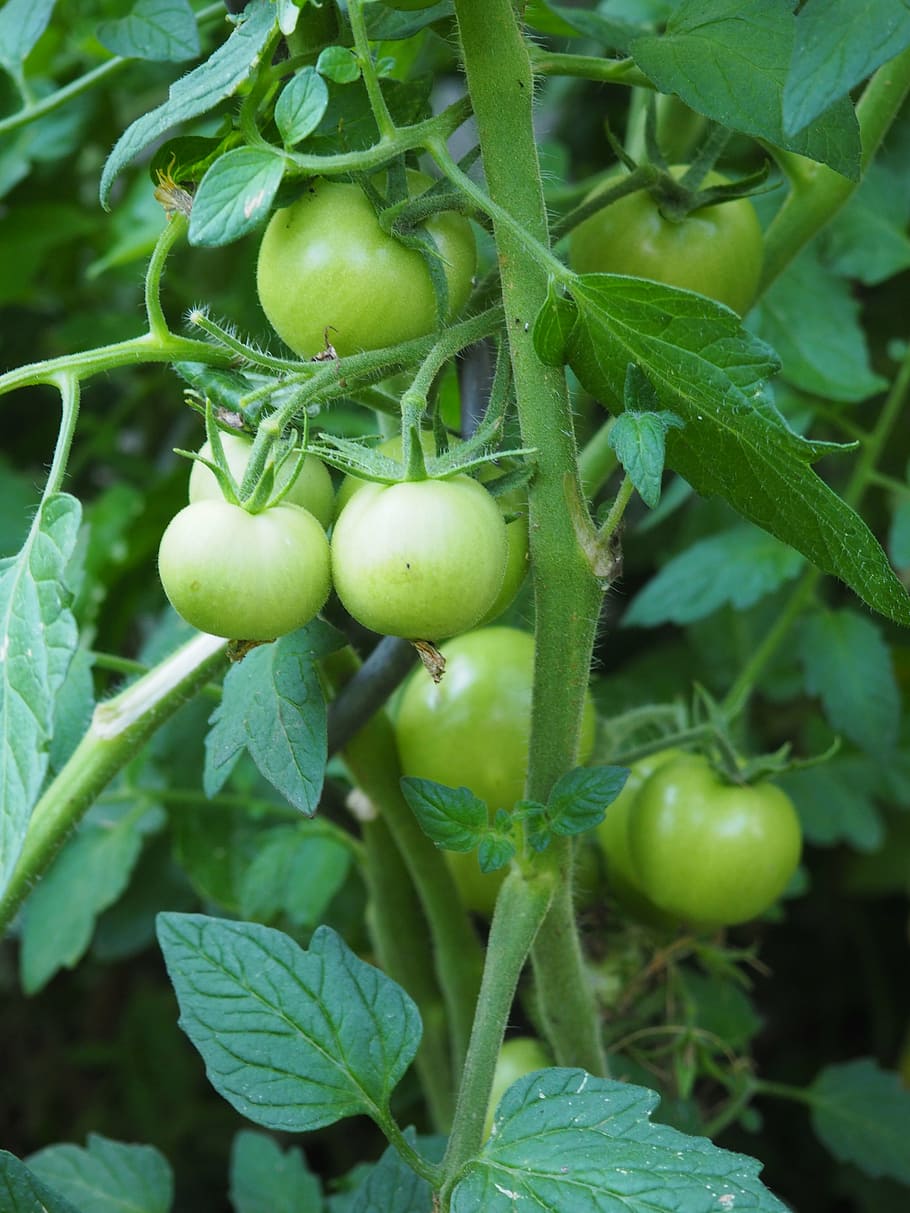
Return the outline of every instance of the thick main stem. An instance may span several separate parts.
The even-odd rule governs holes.
[[[527,794],[543,802],[557,779],[577,761],[582,709],[603,592],[578,544],[566,502],[566,479],[578,477],[572,416],[564,373],[543,365],[534,351],[531,326],[546,297],[547,275],[512,229],[517,222],[537,241],[548,246],[547,222],[532,118],[533,80],[528,52],[510,0],[455,0],[464,65],[479,133],[489,196],[513,221],[494,223],[523,446],[537,448],[537,470],[529,492],[530,537],[536,612],[536,660]],[[604,1071],[594,1000],[589,993],[577,946],[570,953],[579,960],[570,990],[558,983],[544,956],[537,967],[541,1010],[557,1056],[570,1056],[596,1074]],[[576,936],[570,896],[555,898],[550,928],[563,938]],[[569,879],[572,866],[556,853],[540,857]],[[572,1002],[572,1013],[565,1017],[566,999]]]

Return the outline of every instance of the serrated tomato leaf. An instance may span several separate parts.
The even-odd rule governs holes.
[[[406,992],[377,969],[360,960],[332,929],[318,927],[306,952],[280,931],[250,923],[218,920],[201,915],[166,913],[158,915],[158,937],[181,1009],[180,1024],[203,1057],[210,1082],[242,1115],[265,1127],[290,1132],[310,1131],[360,1113],[382,1118],[392,1092],[415,1055],[422,1035],[418,1010]]]
[[[26,1165],[13,1155],[5,1151],[0,1151],[0,1208],[5,1213],[84,1213],[62,1196],[49,1188],[34,1175]]]
[[[197,246],[220,247],[233,242],[261,224],[268,214],[284,173],[283,159],[272,152],[258,148],[242,147],[228,152],[213,163],[202,178],[193,201],[188,234],[189,243]]]
[[[867,1175],[874,1177],[884,1176],[910,1186],[910,1152],[906,1149],[910,1135],[910,1092],[902,1085],[899,1074],[883,1071],[872,1059],[860,1059],[824,1069],[805,1093],[810,1104],[813,1129],[826,1148],[840,1161],[852,1163]]]
[[[177,124],[207,113],[223,100],[233,95],[254,70],[263,50],[276,28],[276,8],[269,0],[252,0],[228,39],[208,59],[172,85],[166,102],[135,120],[116,143],[104,166],[99,191],[102,205],[107,210],[113,182],[125,166],[136,156]]]
[[[438,847],[457,852],[469,852],[477,848],[483,835],[489,829],[487,805],[465,787],[454,789],[428,779],[405,777],[401,779],[402,792],[424,832]]]
[[[557,835],[573,835],[585,832],[603,821],[607,806],[613,802],[622,789],[630,773],[627,768],[615,766],[593,766],[576,768],[568,772],[557,781],[550,794],[547,805],[547,817],[550,831]]]
[[[179,61],[194,58],[200,53],[199,35],[194,13],[187,0],[138,0],[126,17],[100,22],[97,29],[98,40],[116,55],[158,61]]]
[[[233,1140],[230,1164],[230,1196],[235,1213],[323,1213],[324,1206],[320,1180],[309,1169],[302,1151],[295,1146],[284,1150],[269,1136],[252,1130],[240,1130]]]
[[[628,1213],[709,1213],[726,1209],[752,1213],[785,1213],[785,1208],[759,1180],[760,1164],[749,1157],[719,1149],[704,1137],[691,1137],[649,1119],[660,1098],[653,1092],[633,1085],[594,1077],[578,1069],[552,1068],[527,1075],[511,1086],[496,1109],[491,1135],[478,1156],[470,1163],[452,1195],[451,1213],[513,1213],[517,1207],[527,1213],[548,1213],[556,1209],[582,1213],[601,1213],[614,1207]]]
[[[27,1163],[33,1174],[87,1213],[116,1213],[121,1210],[133,1213],[169,1213],[174,1195],[173,1175],[169,1164],[162,1154],[152,1146],[123,1143],[90,1133],[85,1148],[70,1144],[50,1146],[29,1157]]]
[[[779,366],[771,348],[744,330],[734,312],[701,296],[643,280],[604,274],[578,276],[569,287],[580,311],[568,343],[569,363],[585,388],[620,411],[627,365],[632,361],[642,369],[655,390],[662,409],[678,415],[686,425],[667,434],[666,462],[704,496],[722,496],[744,517],[801,552],[820,569],[841,579],[873,608],[901,623],[910,624],[910,598],[867,525],[811,468],[812,461],[843,447],[805,439],[790,429],[765,392],[764,382]]]
[[[858,124],[849,98],[844,96],[808,125],[793,134],[785,131],[783,121],[784,91],[791,65],[797,23],[790,0],[683,0],[669,17],[664,33],[640,36],[631,45],[632,56],[661,92],[677,94],[688,106],[725,126],[824,163],[851,180],[859,181],[861,149]]]

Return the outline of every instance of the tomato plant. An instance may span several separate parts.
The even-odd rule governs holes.
[[[309,511],[325,527],[331,522],[334,509],[334,492],[330,475],[322,462],[313,455],[306,455],[298,473],[282,499],[286,503],[297,505]],[[224,433],[220,437],[230,471],[239,487],[243,479],[252,447],[251,440],[243,436]],[[189,499],[191,503],[211,499],[218,500],[223,496],[214,474],[201,462],[194,461],[190,472],[189,485]],[[277,488],[282,489],[293,469],[294,462],[292,458],[279,476]],[[210,461],[213,457],[210,445],[207,441],[198,453]]]
[[[662,764],[644,781],[629,811],[628,841],[631,871],[646,896],[660,908],[693,924],[718,926],[745,922],[769,908],[785,890],[799,863],[802,839],[799,820],[789,796],[772,784],[746,786],[726,784],[705,758],[689,754]]]
[[[330,589],[328,542],[320,525],[309,512],[295,505],[280,504],[255,515],[240,507],[215,498],[196,501],[179,512],[166,529],[159,548],[158,566],[162,584],[173,607],[189,624],[213,635],[246,640],[272,640],[308,623],[323,606]]]
[[[893,0],[848,4],[708,0],[518,3],[513,0],[227,0],[226,5],[0,0],[0,404],[6,411],[0,473],[0,1019],[6,1115],[0,1114],[0,1213],[127,1208],[473,1213],[720,1208],[874,1213],[906,1207],[909,856],[910,376],[905,299],[910,257],[910,25]],[[193,443],[203,411],[217,474],[194,468],[189,502],[172,453]],[[533,1036],[547,1056],[524,1057],[484,1139],[497,1064]],[[508,602],[511,628],[487,625]]]
[[[679,219],[664,218],[659,203],[646,189],[622,197],[582,222],[571,234],[571,263],[579,273],[616,273],[646,278],[707,295],[744,315],[755,298],[762,269],[763,236],[755,209],[749,198],[740,198],[697,209]],[[713,172],[705,178],[704,186],[722,184],[725,178]],[[685,166],[673,166],[673,176],[681,177]]]
[[[383,634],[437,640],[469,629],[490,609],[502,586],[507,554],[506,528],[501,513],[489,493],[469,477],[459,476],[446,481],[427,480],[384,486],[367,484],[352,497],[336,521],[332,538],[332,575],[336,591],[350,614],[365,626]]]
[[[367,196],[357,185],[328,181],[309,183],[298,200],[274,214],[261,241],[257,271],[259,301],[272,327],[292,350],[304,356],[318,355],[328,339],[341,355],[388,346],[429,333],[437,326],[437,305],[430,275],[421,252],[405,246],[383,230]],[[465,217],[442,212],[426,221],[444,270],[448,287],[448,317],[457,316],[468,296],[475,267],[475,240]],[[407,175],[411,191],[420,191],[432,184],[428,177],[412,171]]]

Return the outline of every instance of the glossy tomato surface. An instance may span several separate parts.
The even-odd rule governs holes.
[[[523,796],[529,749],[534,650],[534,638],[528,631],[495,625],[470,632],[441,646],[446,662],[445,675],[437,686],[423,668],[417,670],[406,685],[396,718],[396,732],[403,773],[433,780],[451,787],[467,786],[493,810],[511,807]],[[593,748],[595,720],[593,703],[588,695],[585,708],[579,761],[584,763]],[[469,856],[476,868],[476,855]]]
[[[170,603],[187,622],[202,631],[231,639],[268,641],[296,629],[313,619],[325,602],[330,588],[329,546],[323,528],[309,512],[294,505],[279,505],[255,515],[238,506],[214,498],[189,504],[174,517],[164,533],[159,550],[159,575]]]
[[[644,894],[632,860],[629,836],[629,821],[640,791],[652,774],[665,764],[683,756],[685,752],[675,748],[669,748],[644,757],[631,765],[628,778],[617,798],[607,807],[604,819],[596,829],[596,836],[605,856],[610,889],[622,907],[635,917],[652,925],[669,926],[671,919],[654,905]]]
[[[633,870],[645,895],[659,908],[690,923],[707,926],[732,925],[747,921],[766,910],[780,897],[795,872],[801,853],[801,828],[793,804],[783,791],[769,783],[752,786],[727,785],[704,757],[688,754],[663,765],[643,784],[629,815],[628,836]]]
[[[478,482],[464,475],[445,480],[425,480],[385,486],[369,483],[353,495],[336,520],[332,540],[332,575],[338,596],[349,613],[363,625],[379,633],[433,641],[457,634],[473,627],[493,603],[502,585],[507,555],[506,525],[494,499]]]
[[[725,304],[742,316],[754,301],[761,274],[763,254],[762,231],[754,206],[746,197],[695,210],[679,221],[666,220],[649,192],[639,191],[621,198],[588,218],[573,231],[570,243],[570,262],[578,273],[612,273],[645,278],[700,293]],[[721,183],[726,179],[712,172],[705,179],[705,185]],[[670,170],[678,178],[686,169],[677,165]],[[612,177],[598,192],[616,183]]]
[[[311,357],[325,348],[325,334],[340,356],[380,348],[425,335],[437,328],[437,303],[429,272],[422,254],[383,232],[369,199],[357,185],[325,180],[310,182],[301,197],[290,206],[277,211],[268,224],[258,253],[257,282],[260,303],[271,325],[287,345],[302,357]],[[476,263],[475,240],[468,219],[451,211],[432,216],[425,225],[435,242],[446,274],[449,318],[460,312],[469,295]],[[411,193],[420,193],[433,183],[425,175],[411,171],[408,177]]]
[[[281,502],[300,506],[312,513],[325,528],[331,522],[334,505],[334,491],[330,475],[324,464],[317,457],[308,454],[304,457],[302,467]],[[242,482],[252,447],[251,440],[241,435],[221,434],[221,440],[230,471],[239,487]],[[213,473],[199,461],[193,461],[189,482],[189,502],[222,499],[221,489]],[[293,459],[283,466],[279,484],[282,488],[293,467]],[[209,460],[213,457],[210,445],[207,441],[198,453]]]

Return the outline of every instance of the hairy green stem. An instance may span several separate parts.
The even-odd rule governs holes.
[[[765,234],[764,262],[760,293],[764,292],[815,234],[821,230],[854,193],[860,183],[850,181],[827,166],[809,160],[790,152],[782,152],[775,149],[774,153],[790,181],[790,192]],[[898,112],[910,86],[910,49],[878,69],[866,87],[856,107],[860,130],[862,153],[862,175],[868,167]]]
[[[468,87],[476,116],[489,195],[497,209],[493,217],[523,446],[537,449],[536,474],[529,491],[529,517],[536,620],[535,670],[527,796],[545,803],[556,780],[577,762],[582,711],[603,591],[579,545],[566,503],[566,477],[573,477],[576,497],[580,495],[572,414],[564,373],[543,365],[535,353],[530,328],[547,295],[547,271],[528,250],[528,238],[547,248],[547,222],[533,122],[533,78],[527,49],[510,0],[455,0]],[[561,975],[549,974],[547,952],[538,967],[540,1005],[556,1052],[599,1074],[605,1069],[602,1048],[588,1046],[596,1038],[597,1012],[585,978],[567,891],[555,898],[548,929],[575,941],[567,953],[576,967],[569,985],[580,993],[571,1022],[560,1011],[566,990]],[[572,865],[564,864],[559,870],[568,879]],[[516,235],[516,224],[527,233],[527,238]]]
[[[0,904],[0,934],[6,929],[33,884],[47,869],[70,832],[116,774],[129,762],[151,735],[226,664],[226,641],[201,633],[131,686],[95,708],[91,725],[74,752],[41,797],[33,811],[21,853]]]
[[[574,77],[588,79],[599,82],[638,86],[653,89],[654,85],[634,63],[631,59],[610,59],[603,57],[566,53],[556,53],[532,47],[530,51],[530,59],[533,72],[538,75]]]
[[[367,922],[382,968],[412,996],[419,1008],[423,1029],[420,1046],[415,1061],[435,1131],[445,1133],[450,1129],[454,1105],[454,1094],[445,1006],[433,968],[427,961],[432,954],[432,943],[417,893],[388,825],[381,816],[362,823],[366,879],[370,897]]]
[[[362,0],[348,0],[348,17],[353,35],[355,49],[360,60],[362,76],[367,90],[371,108],[381,139],[394,139],[396,127],[389,111],[377,76],[362,10]]]
[[[553,891],[552,881],[542,873],[532,873],[530,880],[514,869],[507,877],[498,895],[490,931],[487,960],[479,995],[473,1029],[459,1091],[452,1131],[443,1163],[444,1180],[441,1195],[443,1213],[448,1210],[451,1193],[464,1166],[480,1149],[495,1067],[519,979],[530,949],[546,915]]]

